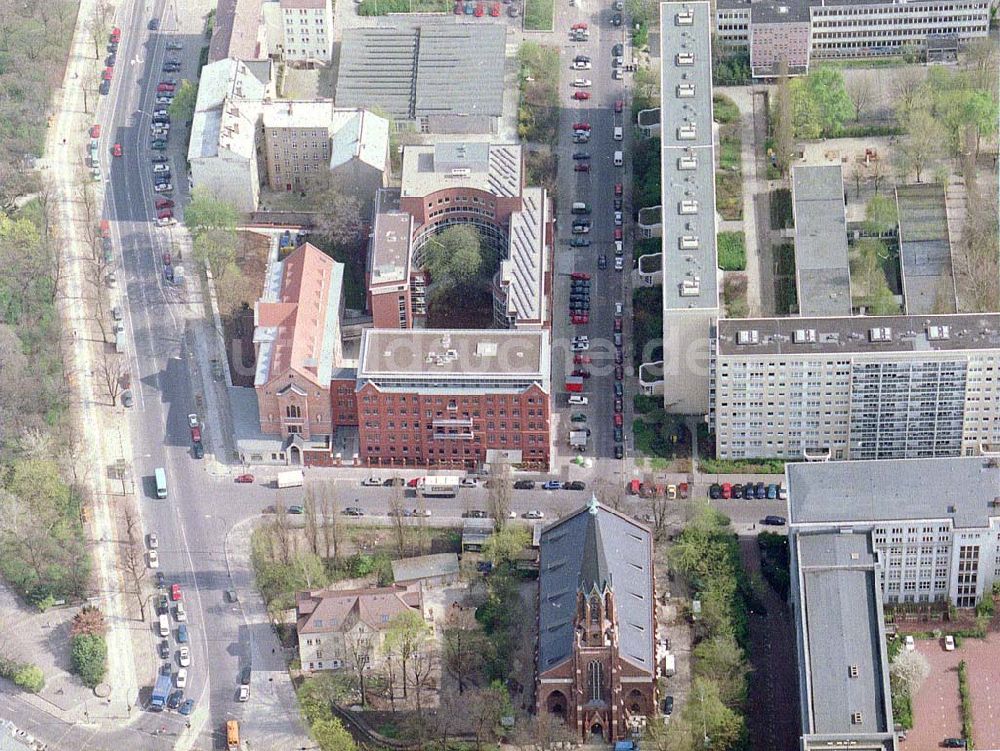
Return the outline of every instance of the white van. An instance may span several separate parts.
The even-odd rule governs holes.
[[[568,397],[568,404],[573,405],[588,405],[588,397],[575,394]]]
[[[591,212],[590,208],[588,204],[584,202],[574,202],[571,209],[571,213],[576,214],[588,214]]]
[[[613,138],[617,141],[623,141],[623,128],[620,126],[614,126],[614,133]]]
[[[169,617],[165,614],[160,614],[158,620],[158,625],[159,635],[164,638],[169,637],[170,630]]]
[[[619,150],[614,152],[614,166],[623,166],[623,152]]]

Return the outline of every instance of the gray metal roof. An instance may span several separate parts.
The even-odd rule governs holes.
[[[719,319],[717,348],[720,355],[757,357],[770,355],[827,354],[841,356],[853,354],[879,355],[896,352],[917,354],[922,353],[974,351],[1000,349],[1000,313],[923,316],[869,316],[809,318],[790,317],[758,319]]]
[[[801,315],[850,315],[852,311],[842,168],[838,165],[798,165],[792,169],[792,191],[795,226],[795,258],[799,307]]]
[[[459,572],[459,562],[456,553],[440,553],[400,559],[392,561],[391,566],[395,582],[407,582],[419,579],[443,576],[457,576]]]
[[[811,724],[803,729],[803,735],[833,735],[846,740],[860,735],[892,732],[889,702],[886,658],[882,650],[884,626],[881,620],[881,598],[872,548],[867,535],[830,532],[792,535],[799,577],[801,612],[798,626],[802,631],[802,651],[800,669],[808,670],[804,701]]]
[[[718,308],[714,159],[710,33],[714,27],[708,1],[698,0],[693,2],[660,4],[661,125],[663,300],[664,310],[709,309]],[[691,23],[679,23],[678,14],[691,13]],[[688,54],[694,55],[690,63],[682,57]],[[681,204],[695,201],[682,210]]]
[[[541,533],[539,587],[539,644],[538,671],[543,674],[571,657],[574,640],[573,622],[578,592],[603,591],[606,584],[613,592],[618,622],[619,653],[622,659],[640,669],[654,672],[652,550],[650,530],[633,520],[592,500],[590,504],[546,527]]]
[[[344,29],[343,34],[336,92],[336,106],[378,108],[394,118],[407,119],[440,114],[487,115],[499,117],[502,113],[506,30],[503,24],[455,24],[450,22],[430,21],[417,25],[410,21],[382,20],[378,27]]]
[[[952,519],[956,528],[988,527],[990,517],[1000,518],[1000,509],[990,505],[1000,494],[1000,468],[991,460],[980,457],[935,458],[793,463],[786,465],[790,525],[841,524],[930,519]]]
[[[896,198],[898,210],[901,270],[906,313],[917,315],[938,312],[954,312],[956,308],[955,290],[944,191],[938,182],[896,187]]]

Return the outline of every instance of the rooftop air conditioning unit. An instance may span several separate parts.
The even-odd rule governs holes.
[[[678,66],[693,66],[694,62],[694,54],[690,52],[678,52],[675,57],[675,64]]]
[[[737,332],[737,345],[759,344],[759,332],[756,330],[742,330]]]
[[[679,84],[676,88],[676,98],[693,98],[695,95],[695,88],[694,84]]]
[[[696,127],[694,123],[690,123],[677,128],[677,140],[694,140],[697,135]]]
[[[683,156],[678,158],[678,170],[695,170],[698,164],[697,157],[693,155],[688,156]]]
[[[698,236],[690,235],[682,235],[679,239],[679,246],[681,250],[693,250],[699,248],[699,240]]]
[[[679,215],[689,215],[698,213],[698,200],[684,200],[679,203],[678,209]]]
[[[680,26],[689,26],[693,25],[694,17],[693,9],[685,9],[675,14],[675,25]]]

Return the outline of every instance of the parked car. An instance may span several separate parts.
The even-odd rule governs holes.
[[[170,709],[177,709],[180,705],[183,699],[183,691],[174,691],[169,695],[167,702],[167,707]]]
[[[366,487],[382,487],[382,482],[379,478],[375,477],[368,477],[363,480],[361,484]]]
[[[191,699],[186,699],[180,707],[178,711],[182,715],[187,716],[192,714],[195,703],[195,700]]]
[[[524,513],[524,518],[526,519],[539,520],[544,518],[544,513],[540,510],[530,510]]]
[[[165,660],[169,659],[170,655],[170,648],[169,643],[166,639],[159,641],[158,649],[158,653],[161,659]]]
[[[762,524],[772,526],[782,526],[786,524],[786,518],[781,516],[775,515],[766,515],[761,521]]]
[[[602,254],[598,258],[598,268],[601,270],[607,270],[607,256]]]
[[[392,477],[387,479],[383,482],[383,486],[388,487],[403,486],[407,485],[404,479],[400,477]]]
[[[150,568],[159,568],[158,554],[156,550],[148,550],[148,563]]]
[[[590,172],[590,164],[584,162],[582,163],[578,163],[574,165],[574,171],[579,172]]]
[[[235,480],[236,483],[247,484],[252,484],[254,481],[254,475],[250,474],[241,474],[236,477]]]
[[[591,96],[590,92],[586,91],[581,91],[577,90],[572,94],[572,98],[578,101],[582,101],[589,100]]]
[[[186,667],[190,665],[190,649],[186,646],[181,646],[178,651],[178,662],[182,667]]]
[[[462,514],[463,518],[473,518],[484,519],[489,517],[488,513],[483,510],[469,510]],[[517,482],[515,482],[514,487],[516,488],[518,487]],[[532,482],[532,489],[534,485]]]
[[[953,635],[949,634],[944,636],[944,647],[945,651],[955,651],[955,641]]]
[[[531,490],[535,488],[535,482],[530,480],[518,480],[514,482],[513,487],[514,489]]]
[[[563,488],[562,482],[556,480],[549,480],[542,484],[542,489],[547,490],[558,490]]]
[[[178,643],[183,644],[187,644],[189,640],[188,627],[184,624],[178,625],[177,634],[177,639]]]
[[[622,459],[624,455],[624,450],[622,444],[615,445],[614,454],[615,459]]]
[[[182,599],[182,593],[181,586],[178,582],[171,585],[170,592],[170,599],[175,602]]]
[[[237,700],[240,702],[244,702],[248,701],[250,693],[250,685],[241,685],[238,689],[238,693]]]
[[[709,488],[709,497],[714,500],[722,498],[722,489],[721,485],[717,483],[713,483]]]
[[[359,507],[355,507],[346,507],[342,512],[342,514],[349,516],[359,517],[364,515],[364,511]]]
[[[949,748],[968,748],[965,739],[961,738],[952,737],[950,738],[945,738],[942,742],[942,747]]]
[[[289,514],[293,514],[297,515],[304,514],[305,510],[303,506],[295,504],[297,505],[290,505],[287,510]]]
[[[586,486],[584,482],[578,480],[567,482],[563,487],[563,489],[578,491],[585,490]],[[588,433],[589,436],[589,430]]]
[[[664,697],[663,702],[663,713],[665,716],[669,716],[673,713],[674,700],[673,696],[668,695]]]

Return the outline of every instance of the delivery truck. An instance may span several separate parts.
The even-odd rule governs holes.
[[[160,673],[158,676],[152,692],[150,707],[151,711],[162,711],[165,707],[168,696],[172,686],[172,675]]]
[[[280,489],[296,487],[301,487],[304,483],[304,476],[302,470],[289,470],[289,471],[278,472],[275,482],[276,487]]]

